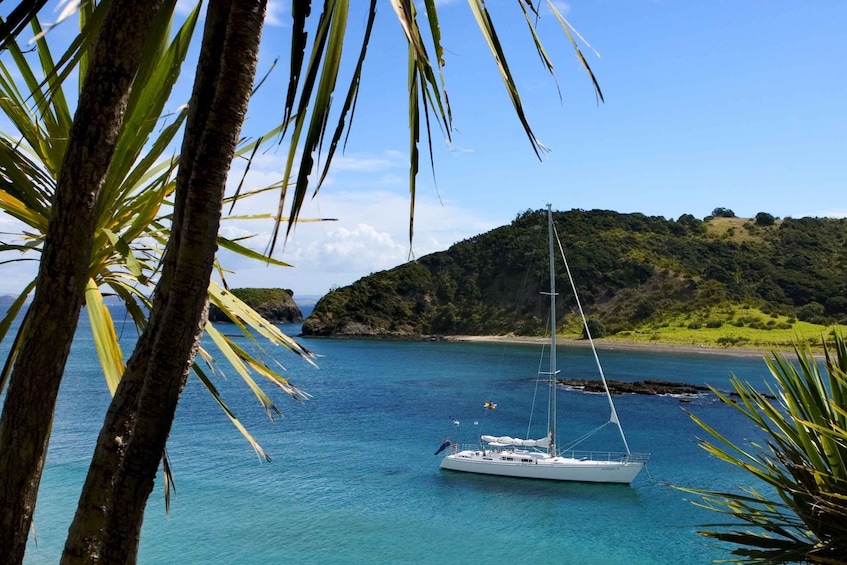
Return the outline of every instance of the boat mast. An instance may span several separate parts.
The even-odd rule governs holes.
[[[556,351],[556,304],[554,246],[554,235],[551,204],[547,203],[550,283],[550,317],[551,331],[549,381],[549,403],[549,428],[550,444],[548,448],[548,454],[553,457],[557,456],[556,437],[556,378],[557,374]]]
[[[630,449],[616,410],[596,349],[578,293],[567,260],[559,242],[558,237],[556,237],[566,274],[570,283],[574,298],[581,317],[585,334],[588,339],[599,373],[606,395],[610,408],[610,422],[616,425],[620,433],[627,455],[631,454]],[[552,218],[550,221],[550,229],[554,231],[552,225]],[[552,245],[552,237],[556,234],[551,234],[551,247]],[[552,273],[551,275],[551,284],[552,282]]]

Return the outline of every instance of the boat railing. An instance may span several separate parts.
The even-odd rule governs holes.
[[[449,446],[452,454],[463,451],[470,451],[482,453],[493,453],[497,454],[502,453],[530,453],[534,452],[541,453],[546,453],[546,449],[534,447],[512,446],[499,446],[477,443],[456,443]]]
[[[558,452],[560,457],[569,458],[580,460],[584,460],[604,462],[619,462],[646,463],[649,459],[649,454],[639,453],[611,452],[599,451],[576,451],[571,450]]]
[[[494,447],[478,443],[463,443],[459,444],[452,444],[450,448],[453,453],[464,451],[485,452],[498,453],[502,451],[510,451],[514,449],[510,448],[506,448]]]
[[[605,462],[616,462],[645,463],[650,459],[650,454],[601,451],[585,451],[568,450],[559,452],[559,456],[572,459]],[[521,453],[546,453],[546,450],[533,447],[502,447],[483,445],[476,443],[463,443],[459,444],[452,444],[450,453],[455,454],[462,451],[470,451],[482,454]]]

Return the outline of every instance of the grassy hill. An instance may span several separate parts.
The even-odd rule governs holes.
[[[702,221],[686,214],[676,220],[599,210],[556,212],[553,218],[585,310],[600,332],[614,339],[724,345],[786,343],[807,334],[819,341],[823,328],[847,320],[847,220],[806,218],[794,219],[715,217]],[[400,267],[365,277],[350,286],[334,290],[318,302],[302,328],[306,335],[412,335],[416,334],[537,335],[545,331],[547,299],[541,294],[548,289],[545,211],[525,211],[511,223]],[[579,334],[579,322],[563,266],[557,271],[561,332]]]

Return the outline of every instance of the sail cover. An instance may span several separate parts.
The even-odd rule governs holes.
[[[526,439],[514,438],[507,436],[496,436],[482,435],[481,439],[490,445],[497,446],[511,446],[534,447],[549,447],[551,439],[548,433],[546,437],[539,439]]]

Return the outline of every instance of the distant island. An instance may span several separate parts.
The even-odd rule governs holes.
[[[294,300],[292,290],[275,288],[241,288],[229,290],[230,292],[269,321],[275,323],[297,323],[303,321],[302,312]],[[211,305],[209,313],[209,319],[214,322],[232,322],[217,306]]]
[[[834,325],[847,323],[847,220],[823,218],[778,218],[762,211],[753,218],[738,218],[727,208],[718,208],[702,221],[686,213],[675,220],[635,213],[625,214],[603,210],[554,212],[554,220],[594,337],[634,342],[726,347],[787,345],[799,338],[818,344]],[[334,289],[319,301],[301,329],[304,336],[406,338],[464,335],[499,336],[538,336],[547,332],[544,293],[547,287],[544,210],[520,213],[512,223],[395,268],[365,277],[348,286]],[[557,333],[577,339],[584,334],[565,271],[557,272],[560,309]]]

